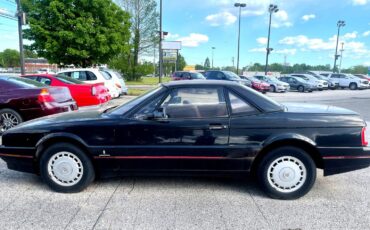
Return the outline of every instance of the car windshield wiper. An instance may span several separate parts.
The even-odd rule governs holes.
[[[105,113],[117,107],[117,105],[115,106],[110,107],[106,109],[101,113]]]

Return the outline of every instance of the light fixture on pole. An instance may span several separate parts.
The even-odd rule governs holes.
[[[269,6],[268,12],[269,10],[269,19],[268,36],[267,42],[266,55],[265,71],[265,75],[267,75],[268,69],[268,61],[269,55],[273,49],[269,47],[270,40],[271,24],[272,15],[273,13],[277,13],[279,10],[277,5],[271,4]]]
[[[337,34],[336,47],[334,59],[333,73],[337,72],[337,69],[336,62],[340,55],[338,55],[338,46],[339,40],[340,28],[346,26],[345,21],[341,20],[340,19],[337,23],[338,30]]]
[[[214,51],[215,47],[211,47],[212,49],[212,70],[214,67]]]
[[[241,8],[246,7],[246,4],[244,3],[235,3],[234,5],[235,7],[239,7],[239,15],[238,22],[239,20],[238,31],[238,40],[237,57],[237,74],[239,74],[239,61],[240,45],[240,34],[241,18]]]

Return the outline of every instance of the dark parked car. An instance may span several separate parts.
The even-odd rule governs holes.
[[[243,79],[234,73],[230,71],[224,71],[210,70],[212,71],[207,71],[205,72],[205,76],[207,80],[220,80],[231,81],[239,83],[239,84],[251,87],[252,83],[251,80],[248,79],[248,80]]]
[[[62,87],[51,87],[32,80],[16,77],[8,77],[0,76],[0,133],[13,127],[24,121],[30,120],[36,118],[57,113],[65,112],[78,109],[76,103],[73,99],[68,88]]]
[[[197,72],[181,71],[176,71],[178,72],[174,72],[172,76],[172,80],[204,80],[205,78],[202,74]]]
[[[358,114],[349,110],[327,105],[291,104],[282,105],[245,86],[229,81],[201,81],[178,81],[165,84],[121,106],[103,111],[82,111],[51,116],[22,124],[5,132],[2,139],[4,144],[0,148],[0,156],[7,162],[8,168],[21,171],[39,173],[45,182],[53,189],[60,192],[75,192],[80,191],[91,183],[96,176],[124,174],[124,175],[188,173],[210,174],[214,173],[243,175],[249,172],[254,173],[263,189],[271,198],[292,199],[305,195],[312,187],[316,177],[316,168],[322,168],[325,176],[359,169],[370,166],[370,150],[367,146],[365,134],[365,122]]]
[[[312,92],[313,90],[317,90],[317,87],[313,84],[301,78],[290,76],[283,76],[278,79],[289,84],[291,90],[297,90],[300,92],[306,92],[304,91]]]

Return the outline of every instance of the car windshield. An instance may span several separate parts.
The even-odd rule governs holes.
[[[205,78],[202,74],[198,73],[190,73],[192,78],[195,79],[205,79]]]
[[[122,115],[134,108],[137,105],[144,101],[148,98],[160,91],[164,89],[164,87],[162,86],[156,88],[151,90],[144,94],[126,103],[109,111],[110,114],[115,115]]]
[[[59,76],[56,76],[57,79],[67,84],[85,84],[85,83],[79,80],[68,77],[57,75]]]
[[[15,84],[19,87],[22,88],[35,88],[44,87],[48,87],[48,86],[39,82],[25,78],[14,77],[10,77],[5,80],[7,80]]]
[[[230,71],[224,71],[225,74],[228,79],[236,80],[240,80],[241,78],[237,75],[234,73]]]

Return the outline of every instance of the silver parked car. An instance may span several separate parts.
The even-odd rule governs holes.
[[[273,92],[284,92],[289,91],[290,87],[289,84],[282,81],[281,81],[275,77],[259,75],[255,76],[254,77],[256,78],[269,84],[270,84],[270,91]]]

